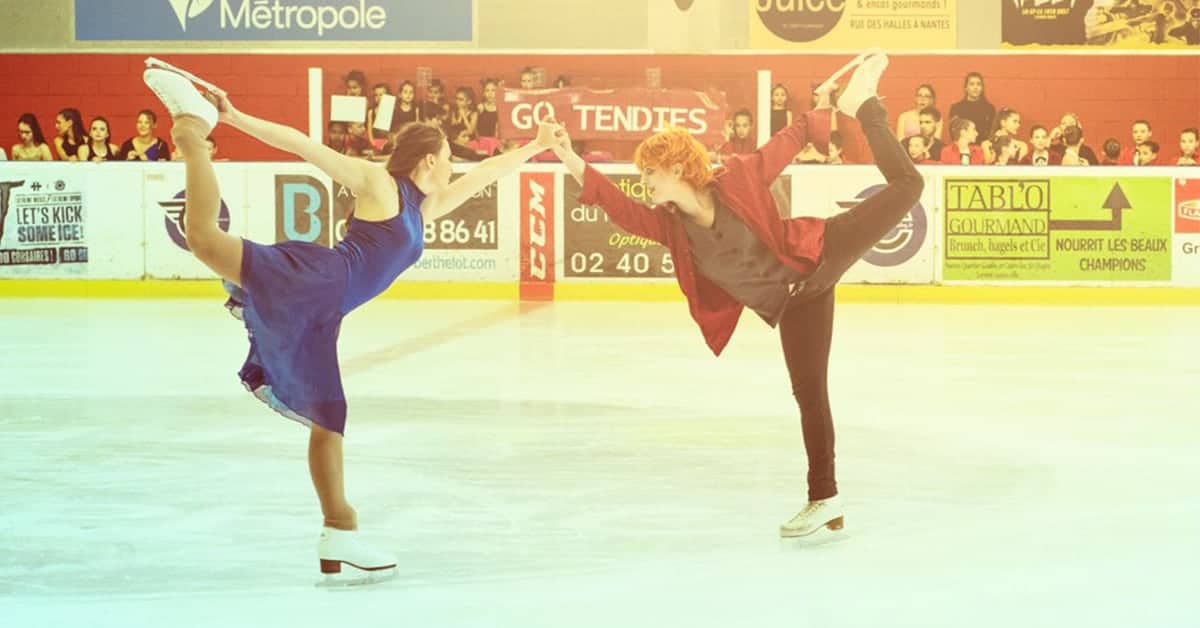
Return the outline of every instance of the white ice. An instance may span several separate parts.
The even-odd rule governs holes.
[[[214,301],[0,301],[0,627],[283,626],[574,626],[1179,627],[1200,625],[1200,408],[1200,309],[839,304],[831,371],[841,493],[847,505],[847,540],[812,549],[779,541],[776,528],[804,504],[806,459],[776,333],[748,314],[724,357],[712,358],[682,303],[566,303],[530,308],[502,302],[374,302],[345,320],[340,344],[350,409],[346,447],[349,492],[365,534],[400,555],[400,575],[390,583],[338,593],[316,589],[319,513],[307,474],[305,429],[272,413],[242,390],[234,375],[245,353],[245,331]]]

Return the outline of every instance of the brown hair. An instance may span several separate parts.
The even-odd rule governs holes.
[[[436,155],[440,152],[442,144],[446,139],[444,132],[439,128],[423,122],[409,122],[401,127],[397,132],[394,138],[394,151],[388,161],[386,168],[393,177],[409,177],[413,171],[425,155],[432,154]]]

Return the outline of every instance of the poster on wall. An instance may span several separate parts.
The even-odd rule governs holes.
[[[957,45],[957,2],[953,0],[923,0],[911,2],[897,2],[893,0],[746,0],[749,12],[750,46],[756,49],[780,49],[861,50],[876,46],[891,50],[952,49]]]
[[[1080,46],[1137,49],[1141,48],[1200,47],[1200,5],[1193,0],[1002,0],[1002,42],[1005,47],[1036,46]]]
[[[902,221],[845,273],[842,283],[891,283],[928,284],[934,282],[936,265],[935,247],[937,240],[934,217],[936,186],[932,177],[926,177],[926,184],[920,200],[912,207]],[[816,167],[793,168],[796,193],[791,204],[791,217],[812,216],[827,218],[850,210],[886,188],[886,181],[875,167],[852,166]]]
[[[1200,177],[1191,179],[1178,179],[1175,185],[1174,238],[1173,248],[1174,260],[1174,283],[1178,285],[1200,286]]]
[[[943,181],[944,232],[943,277],[945,281],[1007,282],[1040,281],[1099,284],[1114,282],[1167,282],[1171,280],[1172,178],[1160,177],[1069,176],[993,178],[947,177]]]
[[[82,171],[73,172],[49,166],[25,168],[6,165],[0,171],[0,278],[25,277],[76,277],[88,274],[88,250],[85,203],[86,174]]]

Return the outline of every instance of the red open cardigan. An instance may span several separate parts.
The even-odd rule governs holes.
[[[714,188],[720,199],[767,247],[785,265],[807,276],[814,271],[821,257],[825,222],[823,218],[807,217],[782,219],[768,187],[808,142],[812,142],[820,149],[829,145],[829,124],[809,111],[779,133],[755,153],[730,156],[715,173]],[[688,302],[690,313],[699,326],[707,344],[716,355],[720,355],[736,327],[744,306],[710,280],[697,273],[682,219],[672,203],[655,210],[630,199],[606,177],[587,165],[580,202],[600,206],[614,223],[629,232],[659,242],[668,248],[674,261],[678,283]]]

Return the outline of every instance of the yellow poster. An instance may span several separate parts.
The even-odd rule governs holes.
[[[952,0],[747,0],[750,14],[750,47],[757,49],[792,49],[855,50],[876,46],[892,50],[915,49],[952,49],[956,47],[956,2]]]

